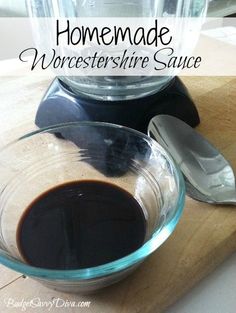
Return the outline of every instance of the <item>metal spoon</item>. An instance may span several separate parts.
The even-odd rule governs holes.
[[[149,136],[155,139],[168,151],[179,166],[185,178],[187,194],[194,199],[205,202],[219,204],[227,204],[236,205],[236,189],[234,172],[229,164],[218,150],[214,147],[202,136],[184,122],[174,117],[166,115],[158,115],[151,119],[148,128],[148,132]]]

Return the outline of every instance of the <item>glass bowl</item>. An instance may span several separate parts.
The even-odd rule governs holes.
[[[96,122],[81,122],[57,125],[27,134],[4,147],[0,152],[0,170],[1,174],[0,191],[0,262],[7,267],[31,277],[51,288],[67,292],[89,293],[114,283],[118,281],[130,273],[165,241],[173,231],[179,220],[184,206],[185,190],[182,175],[167,152],[156,142],[142,133],[120,126]],[[146,233],[143,245],[132,253],[114,261],[94,267],[74,270],[54,270],[36,267],[26,264],[19,251],[16,237],[18,224],[25,210],[33,200],[50,188],[72,181],[90,180],[92,179],[111,183],[129,192],[139,203],[142,208],[146,221]]]

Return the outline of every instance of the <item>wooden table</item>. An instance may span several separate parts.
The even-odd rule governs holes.
[[[236,250],[236,210],[232,207],[213,206],[195,201],[187,198],[184,214],[173,235],[132,275],[123,281],[95,295],[84,296],[59,293],[49,289],[34,281],[4,267],[0,266],[1,273],[0,278],[0,312],[11,313],[21,312],[23,306],[12,308],[7,301],[11,301],[16,305],[16,301],[39,299],[42,306],[44,302],[57,298],[61,298],[61,306],[63,301],[91,301],[90,308],[72,308],[70,304],[64,310],[69,313],[75,312],[108,313],[156,313],[161,312],[180,297]],[[236,77],[187,77],[183,79],[191,92],[201,116],[201,124],[197,129],[223,152],[236,171]],[[49,80],[38,77],[31,78],[13,77],[6,78],[2,77],[0,81],[0,145],[4,144],[10,140],[26,132],[35,128],[34,121],[37,105],[49,84]],[[25,312],[47,312],[48,308],[39,307],[35,308],[30,307]],[[60,308],[53,306],[49,312],[60,312]]]

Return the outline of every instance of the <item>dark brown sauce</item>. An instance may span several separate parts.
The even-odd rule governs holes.
[[[112,184],[93,180],[86,180],[82,181],[70,182],[55,187],[47,191],[34,200],[25,211],[19,223],[17,233],[17,240],[19,251],[26,262],[33,266],[50,269],[78,269],[97,266],[116,260],[131,253],[140,247],[144,241],[146,229],[146,223],[142,208],[133,196],[126,191]]]

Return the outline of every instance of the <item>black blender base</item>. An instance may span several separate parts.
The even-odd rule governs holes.
[[[54,80],[45,95],[38,109],[35,121],[36,125],[40,128],[62,123],[80,121],[96,121],[113,123],[129,127],[146,133],[150,119],[156,115],[161,114],[166,114],[174,116],[184,121],[193,127],[197,126],[200,121],[197,110],[186,88],[180,79],[176,76],[172,81],[167,88],[153,95],[138,99],[123,101],[103,101],[84,98],[76,95],[62,82],[58,79]]]

